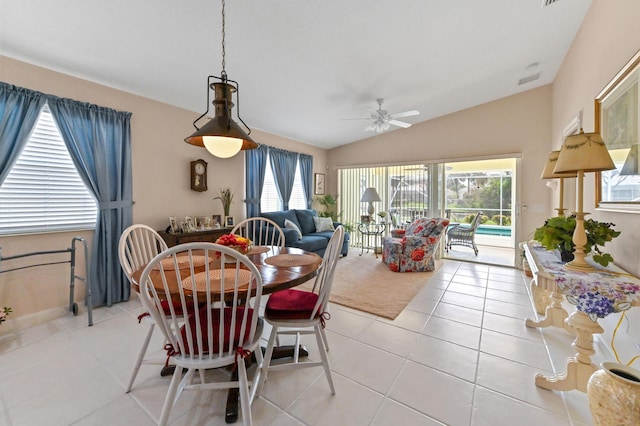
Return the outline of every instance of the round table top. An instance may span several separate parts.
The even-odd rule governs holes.
[[[291,247],[282,248],[269,246],[267,250],[257,249],[248,253],[247,256],[256,266],[263,280],[263,294],[268,294],[302,284],[315,277],[322,262],[322,258],[314,253]],[[142,267],[133,274],[132,281],[132,285],[135,291],[139,293],[139,287],[138,283],[144,267]],[[281,262],[267,261],[267,259],[276,257],[281,258],[286,258],[287,262]],[[176,276],[173,274],[168,274],[167,277]],[[304,261],[295,261],[302,258]],[[186,268],[190,268],[187,263]],[[287,255],[292,255],[287,258]]]

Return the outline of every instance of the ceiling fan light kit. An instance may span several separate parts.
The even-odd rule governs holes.
[[[412,124],[397,120],[397,118],[409,117],[412,116],[419,115],[419,111],[415,110],[412,110],[394,114],[390,114],[387,110],[382,109],[382,105],[384,101],[383,97],[377,99],[378,109],[371,113],[370,118],[363,118],[366,120],[373,120],[371,124],[365,128],[365,131],[374,131],[378,133],[381,133],[389,129],[391,125],[403,128],[410,128]]]

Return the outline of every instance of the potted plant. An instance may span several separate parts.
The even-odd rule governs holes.
[[[223,206],[224,214],[225,217],[229,216],[230,208],[231,205],[233,201],[233,195],[230,189],[231,188],[225,188],[220,190],[220,195],[214,198],[215,201],[217,199],[221,200]]]
[[[573,236],[576,224],[576,219],[574,215],[566,217],[562,216],[550,218],[545,221],[544,225],[536,229],[534,235],[534,239],[542,244],[542,246],[548,250],[559,250],[563,261],[567,261],[572,260],[574,247]],[[587,239],[587,243],[585,246],[585,253],[592,253],[592,257],[595,262],[605,267],[614,260],[610,254],[602,252],[600,247],[621,234],[612,228],[616,225],[612,223],[601,222],[591,219],[586,219],[584,223]]]

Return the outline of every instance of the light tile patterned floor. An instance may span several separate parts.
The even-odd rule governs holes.
[[[586,395],[578,391],[558,392],[541,389],[534,385],[534,373],[564,371],[563,357],[573,355],[570,345],[572,338],[562,330],[525,328],[524,318],[534,316],[522,272],[513,269],[448,260],[398,318],[392,321],[336,305],[331,306],[332,317],[327,326],[336,395],[331,397],[322,369],[316,368],[287,372],[270,373],[263,395],[252,407],[254,424],[262,425],[590,425],[591,421]],[[152,425],[157,421],[170,378],[160,377],[157,366],[143,366],[131,393],[125,395],[124,388],[146,328],[137,324],[136,318],[142,308],[135,297],[129,302],[95,310],[95,326],[86,327],[86,316],[66,317],[13,334],[0,335],[0,425]],[[217,392],[186,392],[172,413],[172,425],[224,425],[225,393]],[[161,348],[160,334],[156,332],[152,347]],[[315,343],[306,339],[306,344],[314,357]]]

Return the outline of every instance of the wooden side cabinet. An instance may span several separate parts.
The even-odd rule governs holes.
[[[176,245],[193,242],[214,242],[222,235],[230,233],[232,228],[223,228],[219,229],[209,230],[190,233],[170,233],[163,231],[158,231],[159,234],[167,244],[168,247],[172,247]]]

